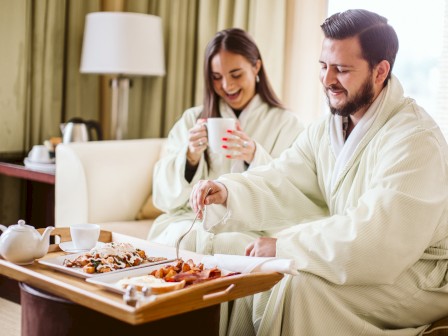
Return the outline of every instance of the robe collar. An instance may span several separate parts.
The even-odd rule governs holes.
[[[401,98],[403,98],[403,91],[401,85],[396,77],[393,75],[389,82],[372,104],[358,123],[346,141],[343,130],[343,117],[336,115],[330,117],[329,131],[330,143],[332,150],[335,155],[336,159],[331,181],[331,187],[333,191],[336,189],[337,184],[343,177],[354,162],[354,158],[363,148],[390,116],[391,112],[396,109],[397,102],[401,102]]]

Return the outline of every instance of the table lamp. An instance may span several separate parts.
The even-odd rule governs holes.
[[[161,18],[156,16],[138,13],[120,12],[96,12],[87,14],[85,24],[81,61],[80,72],[84,73],[113,75],[111,82],[112,93],[111,122],[111,135],[118,140],[126,138],[127,134],[128,114],[128,100],[130,84],[130,76],[161,76],[165,74],[162,28]]]

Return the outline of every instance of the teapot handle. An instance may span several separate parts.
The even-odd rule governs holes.
[[[103,140],[102,132],[100,124],[97,121],[91,120],[85,122],[87,126],[89,134],[89,139],[92,139],[92,129],[94,129],[96,133],[96,136],[97,140]]]
[[[0,230],[4,232],[5,231],[7,230],[7,226],[6,228],[5,226],[0,224]]]

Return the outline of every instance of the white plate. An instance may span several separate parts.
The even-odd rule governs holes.
[[[37,262],[59,271],[79,277],[84,278],[96,277],[105,275],[105,273],[96,273],[90,274],[83,272],[82,268],[74,267],[68,267],[64,266],[64,262],[66,259],[73,260],[84,253],[77,253],[73,254],[65,255],[47,259],[42,259]],[[120,269],[115,270],[108,273],[117,273],[142,268],[147,268],[151,266],[156,265],[172,262],[174,260],[164,260],[150,263],[146,263],[136,266]]]
[[[105,273],[100,276],[93,278],[89,278],[85,280],[88,282],[100,286],[106,289],[114,292],[120,294],[124,294],[126,289],[117,286],[118,281],[124,278],[141,276],[144,275],[149,275],[152,271],[161,267],[160,265],[156,265],[145,268],[135,269],[131,270],[127,269],[128,271],[119,273],[113,272]],[[169,262],[175,265],[175,261],[173,260]]]
[[[34,162],[30,160],[27,158],[25,158],[24,161],[25,166],[34,170],[36,170],[53,173],[55,172],[56,164],[54,163],[42,163]]]
[[[66,242],[60,243],[59,246],[64,252],[74,253],[85,252],[89,251],[91,249],[76,249],[73,242],[72,241],[68,241]],[[102,242],[97,242],[95,248],[100,248],[104,246],[106,244]]]

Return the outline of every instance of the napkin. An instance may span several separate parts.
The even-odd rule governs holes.
[[[272,257],[254,257],[234,255],[218,254],[211,256],[203,256],[202,262],[206,268],[210,268],[217,267],[221,269],[233,272],[249,273],[258,272],[276,272],[297,275],[299,274],[295,261],[292,259],[284,259]]]

